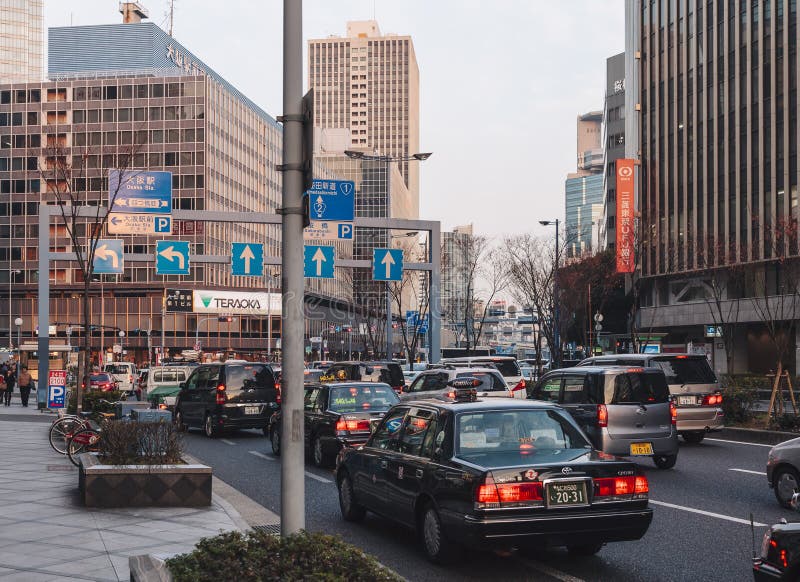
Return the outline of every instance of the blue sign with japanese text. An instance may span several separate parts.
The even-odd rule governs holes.
[[[153,214],[171,214],[172,208],[172,172],[130,170],[122,172],[113,168],[109,173],[109,211],[118,213]]]
[[[353,181],[331,180],[313,180],[313,187],[306,192],[309,197],[309,219],[313,221],[354,221],[354,213],[355,187]],[[340,233],[340,238],[352,238],[343,236]]]

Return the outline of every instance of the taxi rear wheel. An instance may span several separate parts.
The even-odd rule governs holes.
[[[686,432],[681,434],[685,442],[691,444],[698,444],[703,441],[706,435],[704,431],[694,431],[690,432]]]
[[[566,546],[570,555],[575,556],[592,556],[598,553],[605,544],[603,543],[597,543],[593,544],[587,544]]]
[[[791,467],[780,467],[775,473],[773,479],[773,487],[776,499],[780,505],[787,509],[791,508],[790,502],[794,493],[800,489],[800,476],[796,470]]]
[[[423,548],[429,560],[435,563],[446,564],[453,562],[456,558],[458,553],[458,547],[447,539],[444,533],[439,515],[435,508],[432,504],[428,504],[423,511],[419,529]]]
[[[179,409],[175,414],[175,420],[176,430],[179,432],[185,432],[188,428],[184,421],[183,416]]]
[[[330,455],[325,452],[322,442],[319,436],[315,436],[312,443],[312,457],[314,465],[320,468],[329,468],[333,465]]]
[[[657,455],[653,457],[653,461],[657,468],[662,470],[669,469],[673,468],[677,461],[677,454],[673,455]]]
[[[280,429],[276,427],[272,430],[270,437],[272,454],[276,456],[280,456]]]
[[[362,521],[366,514],[366,509],[356,502],[351,481],[349,476],[346,472],[339,480],[338,484],[340,509],[343,517],[346,521],[357,522]]]

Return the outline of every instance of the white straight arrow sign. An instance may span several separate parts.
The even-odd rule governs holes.
[[[250,264],[251,260],[255,259],[255,256],[249,245],[244,247],[244,248],[239,258],[243,259],[245,264],[245,273],[251,273]]]
[[[391,279],[391,267],[396,263],[390,251],[387,251],[383,258],[381,262],[385,267],[385,275],[386,279]]]
[[[321,278],[322,272],[322,263],[326,262],[326,258],[321,248],[318,248],[311,260],[316,263],[316,275]]]

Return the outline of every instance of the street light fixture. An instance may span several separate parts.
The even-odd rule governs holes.
[[[9,327],[8,331],[9,335],[9,348],[13,348],[12,331],[12,305],[11,300],[12,286],[12,282],[16,276],[22,273],[22,271],[17,269],[9,269],[8,274],[8,282],[9,286],[8,299],[9,302],[8,307],[8,317]],[[11,259],[11,254],[9,249],[9,262]],[[9,231],[9,242],[11,239]]]
[[[366,161],[379,161],[386,162],[386,214],[387,224],[391,216],[391,181],[390,170],[392,162],[419,161],[426,161],[432,154],[432,152],[427,152],[415,153],[410,155],[398,156],[374,154],[368,154],[362,151],[354,150],[345,150],[344,153],[348,158]],[[387,280],[386,287],[386,358],[391,360],[392,321],[391,300],[389,283]],[[411,233],[403,236],[409,236],[417,233]],[[391,241],[391,234],[387,240]],[[387,225],[387,230],[391,230]]]
[[[551,346],[551,359],[556,365],[560,365],[561,359],[560,332],[560,311],[558,295],[558,270],[560,262],[559,257],[559,219],[553,220],[540,220],[539,224],[543,226],[548,226],[555,225],[555,266],[553,278],[554,326],[553,336],[554,346]]]
[[[18,355],[21,347],[21,327],[24,323],[22,318],[18,317],[17,317],[14,322],[17,328],[17,345]]]

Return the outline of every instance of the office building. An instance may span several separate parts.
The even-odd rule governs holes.
[[[626,117],[625,90],[625,52],[606,59],[606,77],[605,104],[603,118],[604,142],[605,146],[604,150],[603,211],[599,221],[597,248],[601,250],[606,248],[614,249],[616,245],[615,241],[616,231],[615,225],[616,215],[616,160],[625,157],[625,121]]]
[[[455,226],[451,232],[442,232],[442,257],[441,296],[440,303],[446,338],[441,345],[449,345],[455,343],[459,337],[464,337],[463,327],[474,311],[474,306],[469,306],[474,296],[474,289],[470,290],[471,278],[474,274],[470,272],[470,255],[474,253],[473,224]]]
[[[565,184],[565,213],[566,217],[565,230],[567,259],[577,258],[597,248],[596,242],[599,224],[601,219],[603,199],[603,162],[602,129],[603,111],[594,111],[577,117],[577,171],[568,175]]]
[[[276,169],[282,158],[282,128],[275,120],[182,45],[152,23],[139,22],[141,13],[127,13],[128,24],[52,28],[49,32],[49,81],[0,85],[0,191],[7,197],[0,205],[0,244],[0,283],[8,283],[12,297],[8,312],[25,320],[21,335],[30,339],[36,328],[36,297],[38,273],[38,204],[56,202],[55,191],[70,187],[91,203],[106,206],[108,197],[108,170],[130,160],[130,169],[172,172],[173,210],[204,210],[275,213],[281,199],[281,178]],[[91,308],[100,325],[128,332],[126,341],[138,360],[147,359],[141,351],[147,339],[130,334],[131,330],[165,330],[166,348],[192,348],[197,334],[207,349],[225,351],[265,351],[270,332],[273,350],[280,346],[280,276],[276,267],[261,277],[234,277],[228,263],[192,264],[189,276],[156,275],[153,264],[125,262],[123,274],[99,276],[93,290]],[[174,220],[171,238],[190,242],[192,254],[230,256],[232,242],[263,242],[265,256],[280,256],[280,225]],[[270,313],[235,313],[232,323],[194,313],[161,313],[163,293],[169,288],[221,292],[232,290],[270,292]],[[80,322],[82,274],[74,262],[51,262],[51,322]],[[318,336],[332,316],[329,309],[346,310],[352,297],[352,285],[341,278],[330,280],[307,280],[307,297],[320,312],[308,319],[308,336]],[[125,252],[154,256],[156,240],[170,236],[110,235],[124,240]],[[72,248],[60,217],[51,222],[52,249],[66,251]],[[59,163],[71,166],[70,177],[52,176]],[[338,243],[340,258],[350,257],[350,243]],[[320,166],[317,176],[332,178],[331,172]],[[111,342],[92,338],[95,346],[109,347]],[[63,338],[67,325],[59,324],[55,332]]]
[[[796,305],[795,268],[798,258],[797,3],[793,0],[678,2],[631,2],[627,8],[628,58],[639,59],[640,154],[641,274],[644,279],[641,325],[666,334],[661,342],[685,347],[703,344],[718,371],[727,372],[722,340],[706,336],[706,325],[714,323],[709,307],[709,288],[713,281],[724,286],[723,302],[730,321],[735,353],[730,371],[764,373],[776,367],[777,353],[764,318],[755,307],[770,296],[769,305],[791,307],[772,314],[783,341],[787,343],[782,364],[794,374],[797,369],[800,306]]]
[[[38,81],[42,79],[43,45],[43,0],[4,0],[0,6],[0,83]]]

